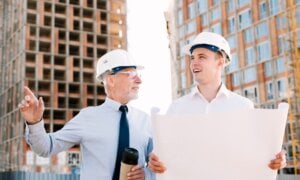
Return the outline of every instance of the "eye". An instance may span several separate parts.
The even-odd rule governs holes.
[[[139,72],[135,71],[131,71],[129,72],[125,72],[128,74],[129,78],[135,79],[133,78],[138,77],[139,77],[140,79],[141,75]]]
[[[141,76],[140,72],[136,71],[132,71],[130,75],[131,79],[132,78],[138,77],[141,78]]]
[[[133,77],[137,76],[137,72],[135,71],[130,71],[129,73],[129,77],[131,78],[135,78]]]
[[[206,57],[202,55],[201,54],[198,58],[201,60],[204,60]]]

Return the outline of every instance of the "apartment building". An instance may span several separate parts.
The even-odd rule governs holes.
[[[99,105],[105,100],[104,86],[95,80],[95,66],[98,58],[109,50],[119,48],[127,49],[126,14],[126,0],[27,0],[23,1],[15,0],[0,0],[0,7],[0,125],[0,171],[19,170],[25,170],[43,172],[70,172],[70,166],[77,166],[80,160],[80,147],[76,146],[51,158],[41,158],[31,151],[24,138],[24,124],[17,106],[23,97],[23,85],[29,86],[38,97],[42,96],[45,103],[45,110],[44,114],[45,128],[47,132],[54,132],[62,128],[64,124],[77,114],[82,107]]]
[[[176,84],[177,89],[173,91],[173,98],[179,97],[189,92],[191,88],[195,85],[192,74],[189,70],[189,57],[183,54],[182,48],[194,39],[199,32],[206,31],[216,32],[223,35],[228,41],[231,47],[232,61],[230,65],[224,70],[223,77],[223,82],[229,89],[250,99],[255,103],[256,107],[265,108],[276,108],[279,102],[285,101],[290,103],[290,111],[284,141],[284,147],[287,151],[288,165],[283,171],[285,173],[300,174],[300,147],[299,143],[300,137],[299,97],[300,77],[299,71],[300,26],[300,0],[172,0],[168,11],[165,15],[169,34],[173,73],[177,75],[172,75],[173,80]]]

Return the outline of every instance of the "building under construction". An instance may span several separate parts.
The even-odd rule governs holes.
[[[182,50],[184,46],[193,40],[199,32],[206,31],[216,32],[223,35],[228,41],[231,48],[232,58],[232,62],[225,70],[223,77],[223,81],[229,89],[250,99],[255,103],[256,107],[265,108],[277,108],[277,104],[283,101],[290,102],[290,110],[284,140],[284,147],[287,151],[287,167],[282,170],[282,173],[289,174],[300,174],[300,102],[299,100],[300,94],[300,0],[172,0],[169,11],[165,14],[169,36],[172,61],[172,86],[178,88],[173,90],[173,98],[179,97],[189,92],[190,88],[195,85],[192,75],[189,69],[190,58],[184,55]]]
[[[82,107],[100,105],[105,99],[104,87],[95,79],[95,65],[98,58],[109,50],[119,48],[127,49],[126,24],[126,0],[26,0],[22,1],[16,0],[0,0],[0,7],[0,171],[12,171],[25,170],[43,172],[66,172],[70,170],[69,165],[77,165],[80,158],[79,147],[74,147],[67,152],[63,152],[51,158],[41,158],[34,154],[24,140],[24,123],[18,109],[18,103],[23,99],[23,88],[26,84],[37,96],[42,96],[46,107],[44,112],[45,128],[47,132],[54,132],[62,128],[64,124],[78,113]]]

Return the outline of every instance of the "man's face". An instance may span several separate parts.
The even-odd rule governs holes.
[[[125,101],[129,102],[130,100],[135,99],[139,96],[138,95],[139,86],[142,82],[140,77],[138,73],[135,68],[127,68],[118,72],[114,75],[112,75],[113,81],[113,90],[115,98],[120,99],[124,102]]]
[[[221,60],[224,59],[218,54],[217,53],[212,51],[205,48],[198,48],[193,50],[191,57],[190,69],[193,74],[196,81],[201,84],[205,84],[213,82],[219,78],[224,63],[225,62]]]

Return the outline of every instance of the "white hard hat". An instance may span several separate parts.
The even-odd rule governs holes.
[[[225,65],[227,65],[230,63],[231,59],[230,47],[229,44],[226,39],[222,36],[218,34],[210,32],[202,32],[197,35],[197,36],[192,42],[184,47],[184,53],[190,55],[191,55],[194,49],[199,48],[206,48],[212,51],[217,52],[223,51],[226,54],[226,58]]]
[[[134,61],[130,54],[126,51],[121,49],[115,49],[117,50],[113,50],[105,54],[101,57],[98,59],[96,72],[96,78],[101,81],[103,80],[103,75],[107,72],[115,73],[125,68],[129,68],[132,67],[138,69],[143,69],[143,66],[138,66]]]

